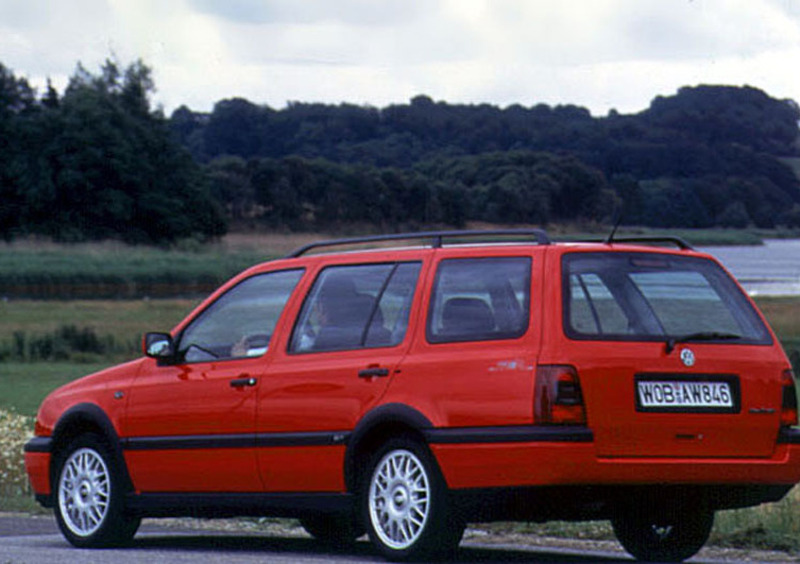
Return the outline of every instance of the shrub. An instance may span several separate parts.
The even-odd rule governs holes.
[[[0,495],[5,496],[20,495],[29,491],[29,486],[24,466],[24,454],[23,449],[25,444],[33,435],[33,422],[31,418],[20,415],[12,411],[0,409]]]
[[[74,325],[63,325],[53,331],[45,334],[29,334],[24,331],[15,331],[10,342],[0,343],[0,360],[23,361],[64,361],[69,360],[106,358],[124,354],[130,354],[138,352],[137,344],[124,343],[118,343],[112,335],[98,336],[92,328],[87,327],[79,328]]]

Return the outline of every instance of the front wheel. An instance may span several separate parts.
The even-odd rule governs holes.
[[[612,524],[615,534],[625,550],[640,561],[659,562],[680,562],[695,555],[708,540],[714,521],[714,511],[702,508],[694,508],[681,515],[674,511],[665,511],[659,514],[653,512],[627,511],[614,518]]]
[[[362,492],[366,524],[371,541],[383,555],[392,560],[408,560],[428,556],[439,556],[453,551],[457,546],[464,529],[464,525],[454,520],[449,511],[447,487],[435,461],[425,446],[411,439],[398,438],[389,441],[375,453],[371,461]]]
[[[114,465],[108,448],[99,436],[92,434],[79,436],[70,444],[59,459],[54,508],[57,522],[62,533],[69,542],[79,548],[107,547],[122,544],[133,539],[141,519],[124,514],[120,474]]]

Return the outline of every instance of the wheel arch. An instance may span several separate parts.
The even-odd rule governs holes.
[[[353,492],[357,491],[363,469],[363,464],[359,464],[359,460],[373,452],[379,445],[390,437],[403,435],[412,437],[427,445],[424,432],[434,426],[430,420],[418,410],[404,404],[394,403],[380,406],[367,413],[357,425],[348,440],[345,458],[344,476],[347,490]]]
[[[129,491],[134,488],[124,458],[119,437],[109,417],[99,406],[89,403],[82,403],[72,407],[61,416],[55,426],[52,436],[50,475],[51,484],[57,483],[57,474],[59,462],[65,449],[76,438],[84,434],[91,433],[98,435],[105,443],[111,453],[112,461],[120,472],[124,490]],[[55,492],[55,487],[50,490]]]

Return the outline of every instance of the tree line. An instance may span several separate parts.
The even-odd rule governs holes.
[[[50,86],[41,95],[0,63],[0,235],[7,239],[33,233],[69,241],[115,238],[131,242],[164,243],[187,237],[211,238],[223,234],[230,225],[293,229],[344,228],[355,224],[385,231],[439,225],[459,226],[472,219],[497,223],[608,222],[621,213],[623,223],[665,227],[800,227],[800,183],[794,169],[800,163],[799,108],[795,101],[775,99],[752,87],[702,86],[682,88],[676,95],[655,98],[648,109],[637,114],[594,117],[580,106],[456,105],[417,96],[409,102],[380,109],[367,106],[291,103],[279,110],[238,98],[219,101],[209,114],[180,107],[168,119],[150,103],[154,87],[150,69],[139,60],[125,68],[110,60],[95,74],[79,66],[62,95]]]
[[[334,105],[291,103],[280,111],[239,98],[219,101],[210,114],[196,113],[183,106],[172,114],[171,127],[182,144],[212,173],[219,192],[238,193],[237,205],[226,199],[232,218],[247,208],[247,194],[264,194],[263,179],[249,178],[247,171],[291,160],[293,170],[306,165],[323,185],[335,181],[331,171],[347,171],[359,177],[359,186],[374,186],[370,194],[358,189],[351,209],[360,209],[366,200],[381,198],[387,188],[369,181],[387,175],[402,179],[390,185],[413,219],[457,224],[457,219],[539,223],[587,219],[603,222],[622,212],[623,223],[663,227],[756,227],[800,226],[800,184],[792,166],[800,168],[799,106],[791,100],[777,100],[752,87],[700,86],[682,88],[675,96],[657,97],[646,111],[625,116],[613,111],[601,119],[576,106],[499,107],[488,105],[454,105],[418,96],[405,105],[395,105],[382,109],[346,104]],[[293,187],[289,197],[298,203],[292,218],[330,221],[337,215],[299,214],[299,209],[316,209],[326,202],[293,183],[294,176],[283,180],[282,188]],[[282,209],[272,207],[269,200],[250,198],[250,216],[262,216],[270,222],[287,219]],[[398,215],[379,211],[372,218],[391,223]],[[420,213],[422,202],[433,202],[428,214]],[[241,171],[229,178],[228,173],[236,167]],[[456,202],[441,210],[440,202]]]
[[[167,119],[159,112],[151,110],[149,98],[154,88],[150,69],[139,61],[122,70],[114,61],[107,61],[98,74],[92,74],[80,65],[61,96],[50,84],[40,97],[24,78],[18,78],[8,69],[0,64],[0,237],[7,239],[25,235],[44,235],[63,241],[118,239],[133,243],[161,243],[194,236],[206,238],[224,234],[227,225],[223,206],[211,196],[204,171],[172,136]]]

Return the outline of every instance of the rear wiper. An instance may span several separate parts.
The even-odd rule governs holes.
[[[730,340],[738,340],[742,338],[742,336],[737,334],[711,331],[699,332],[677,337],[670,337],[666,342],[666,354],[670,354],[675,348],[677,344],[695,341],[707,341]]]

